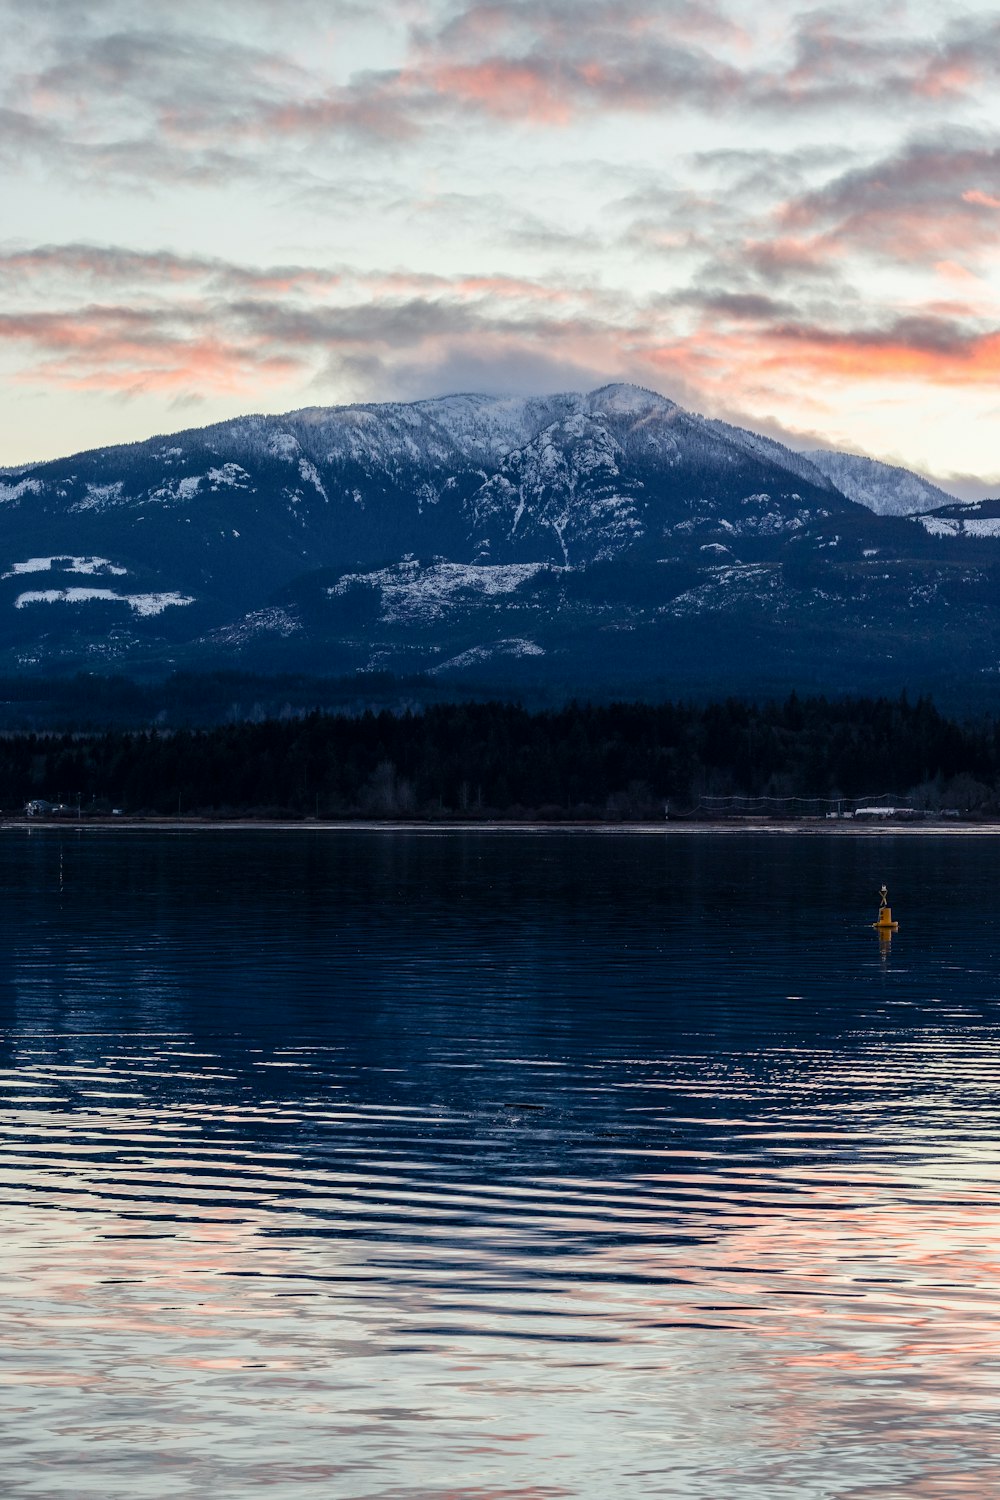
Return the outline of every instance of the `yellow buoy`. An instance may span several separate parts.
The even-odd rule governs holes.
[[[891,909],[888,903],[887,887],[883,884],[880,889],[880,906],[877,919],[873,925],[875,929],[882,933],[890,932],[898,930],[898,922],[893,921]]]

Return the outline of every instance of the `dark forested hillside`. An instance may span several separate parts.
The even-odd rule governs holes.
[[[845,799],[908,794],[914,806],[986,813],[1000,806],[1000,720],[960,723],[942,716],[929,700],[799,698],[794,694],[782,703],[757,706],[734,700],[705,706],[662,704],[572,705],[541,713],[502,703],[437,704],[415,713],[310,714],[300,718],[237,723],[201,730],[9,735],[0,740],[0,783],[4,807],[11,810],[36,797],[64,802],[87,813],[121,807],[128,813],[345,817],[656,818],[722,810],[726,798],[772,798],[774,811],[803,811],[793,799]]]

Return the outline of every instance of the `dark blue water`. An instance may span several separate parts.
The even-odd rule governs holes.
[[[0,835],[3,935],[0,965],[0,1396],[5,1414],[1,1491],[15,1497],[321,1497],[535,1500],[552,1497],[981,1497],[1000,1492],[1000,841],[977,836],[257,832],[107,833],[65,830]],[[869,927],[884,879],[902,927],[887,949]]]

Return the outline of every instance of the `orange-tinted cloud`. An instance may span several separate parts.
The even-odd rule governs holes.
[[[1000,382],[1000,330],[967,333],[942,321],[914,319],[902,320],[885,330],[835,330],[789,322],[725,328],[704,326],[677,339],[649,345],[644,354],[653,368],[666,372],[673,370],[710,390],[735,383],[745,389],[764,378],[776,389],[784,388],[792,399],[801,381],[821,381],[848,389],[864,382],[924,384],[963,387],[990,387]]]
[[[765,341],[764,363],[772,369],[793,366],[805,372],[846,382],[870,380],[927,382],[940,385],[994,385],[1000,381],[1000,331],[972,334],[940,342],[908,336],[904,327],[884,332],[840,333],[818,329],[787,327],[773,330]]]
[[[26,382],[109,393],[206,393],[247,394],[270,380],[283,384],[304,374],[303,362],[292,351],[273,348],[261,336],[227,336],[211,327],[211,319],[203,309],[143,311],[124,307],[94,306],[67,313],[0,315],[0,346],[21,346],[28,356],[16,379]]]

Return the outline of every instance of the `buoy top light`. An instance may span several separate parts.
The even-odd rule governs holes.
[[[898,930],[898,923],[893,920],[891,909],[888,903],[888,895],[887,888],[884,883],[880,889],[880,904],[877,919],[873,926],[882,933]]]

